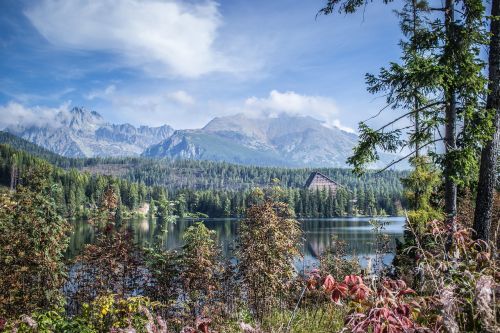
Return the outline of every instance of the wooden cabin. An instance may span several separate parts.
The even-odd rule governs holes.
[[[317,189],[321,190],[326,189],[327,191],[331,191],[332,194],[336,194],[337,189],[342,186],[336,182],[325,175],[319,172],[312,172],[307,181],[306,180],[305,188],[312,190],[316,190]]]

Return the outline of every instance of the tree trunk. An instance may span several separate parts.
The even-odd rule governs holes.
[[[474,217],[474,228],[477,238],[485,240],[490,240],[490,230],[492,215],[494,194],[497,175],[497,165],[498,153],[500,142],[500,22],[499,18],[500,14],[500,0],[492,0],[491,16],[493,17],[490,28],[491,36],[489,51],[489,93],[486,106],[488,110],[495,110],[495,132],[493,138],[482,148],[479,180],[477,190],[476,205]]]
[[[454,167],[450,158],[450,153],[456,150],[456,123],[457,119],[456,100],[456,94],[453,85],[445,91],[446,104],[445,117],[445,136],[444,140],[445,144],[445,166],[444,170],[445,182],[445,212],[447,216],[447,221],[450,226],[453,227],[455,215],[456,215],[457,205],[456,201],[457,197],[457,187],[452,178],[452,168]],[[445,56],[451,58],[451,65],[454,66],[453,61],[454,61],[453,56],[455,40],[454,25],[454,0],[446,0],[445,23],[447,38],[445,49]]]

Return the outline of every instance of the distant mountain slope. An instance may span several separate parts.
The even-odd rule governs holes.
[[[356,135],[339,129],[335,127],[327,127],[320,121],[311,117],[293,116],[284,114],[277,117],[259,118],[251,118],[241,114],[232,116],[215,118],[200,130],[185,130],[177,131],[169,138],[146,149],[142,156],[154,157],[187,158],[191,159],[225,161],[232,163],[272,166],[303,167],[345,167],[347,158],[351,153],[358,140]],[[382,155],[380,166],[392,160],[392,156]]]
[[[300,164],[294,164],[279,156],[276,152],[265,147],[254,147],[243,145],[233,138],[221,135],[216,135],[199,130],[184,130],[177,131],[168,139],[145,150],[142,156],[149,157],[167,157],[177,159],[189,159],[219,161],[248,165],[275,166],[297,166]]]
[[[62,158],[57,154],[52,152],[46,149],[14,135],[8,132],[0,131],[0,144],[7,144],[16,149],[24,151],[37,157],[39,157],[48,161],[53,161],[57,159]]]
[[[274,117],[249,117],[243,114],[215,118],[201,129],[174,131],[170,126],[150,127],[144,126],[136,127],[130,124],[112,124],[104,120],[99,113],[76,107],[68,111],[61,111],[51,120],[39,119],[37,124],[20,124],[6,128],[5,131],[27,140],[50,151],[66,157],[119,157],[142,156],[153,158],[162,158],[222,161],[246,165],[290,167],[348,167],[346,162],[358,140],[358,136],[335,127],[326,126],[323,122],[312,117],[282,114]],[[399,156],[380,153],[381,160],[370,167],[380,168]]]
[[[149,127],[145,126],[135,127],[129,124],[116,125],[108,123],[97,112],[75,107],[69,111],[61,111],[52,123],[44,125],[36,125],[28,126],[21,124],[7,128],[4,130],[61,155],[71,157],[116,156],[136,156],[141,154],[145,148],[169,137],[174,131],[170,126],[166,125],[159,127]]]

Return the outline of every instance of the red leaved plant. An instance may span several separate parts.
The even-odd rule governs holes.
[[[321,288],[331,299],[334,303],[340,305],[344,300],[352,309],[346,320],[346,325],[351,332],[358,333],[370,331],[376,333],[421,332],[427,332],[431,330],[419,325],[415,320],[420,310],[420,303],[417,299],[407,300],[410,294],[413,298],[416,292],[408,287],[404,281],[400,280],[385,279],[378,284],[378,289],[374,290],[364,283],[363,277],[356,275],[347,275],[343,281],[336,281],[330,274],[322,279],[318,271],[313,271],[307,281],[308,290]]]

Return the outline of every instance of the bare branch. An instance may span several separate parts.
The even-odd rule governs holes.
[[[363,121],[364,122],[366,122],[377,117],[386,109],[392,105],[388,104],[387,104],[374,115]]]
[[[376,174],[378,174],[386,170],[392,166],[404,160],[409,157],[415,153],[415,150],[413,150],[413,151],[406,155],[390,163],[382,169],[376,172]],[[432,141],[431,141],[422,146],[419,147],[419,149],[421,149],[431,144],[435,143],[439,141],[442,141],[442,139],[437,139]]]
[[[379,132],[385,128],[393,124],[407,116],[424,110],[431,107],[441,104],[445,104],[444,103],[443,101],[439,101],[432,103],[425,106],[411,111],[406,113],[399,117],[384,125],[377,130],[375,131],[378,132]]]
[[[426,8],[430,11],[447,11],[447,9],[445,8],[437,8],[429,7],[431,8]]]

